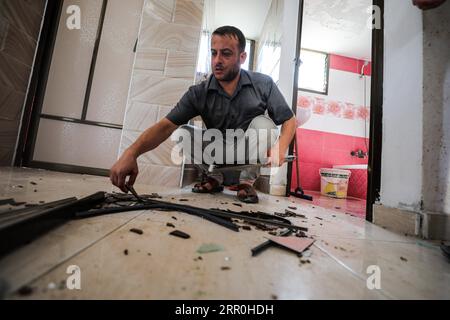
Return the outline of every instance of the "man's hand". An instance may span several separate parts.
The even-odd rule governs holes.
[[[443,4],[447,0],[413,0],[413,4],[423,10],[426,10],[435,8]]]
[[[125,186],[125,184],[132,186],[135,182],[138,172],[137,158],[134,153],[130,150],[126,150],[119,159],[113,166],[110,170],[110,179],[113,185],[117,186],[119,188],[124,192],[127,193],[128,191]],[[125,180],[129,176],[128,182]]]
[[[179,127],[166,118],[163,118],[157,123],[142,133],[136,141],[125,151],[117,162],[113,166],[110,170],[110,179],[112,184],[120,188],[123,192],[127,193],[128,191],[125,186],[125,184],[132,186],[135,182],[138,173],[137,158],[141,155],[156,148],[172,134],[175,130]],[[126,179],[129,175],[129,179],[127,182]]]
[[[285,155],[287,150],[280,150],[280,146],[278,142],[276,144],[272,146],[273,147],[269,149],[267,153],[268,158],[267,162],[265,166],[277,167],[281,167],[285,161]]]
[[[292,118],[284,122],[281,129],[281,134],[278,141],[267,151],[268,161],[265,166],[279,167],[282,166],[285,161],[285,156],[291,142],[295,134],[297,126],[296,118],[292,116]]]

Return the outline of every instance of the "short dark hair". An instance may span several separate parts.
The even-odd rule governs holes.
[[[240,52],[244,52],[245,51],[246,43],[246,39],[242,31],[235,27],[231,26],[223,26],[218,28],[211,34],[214,35],[218,35],[223,36],[227,35],[236,37],[238,39]]]

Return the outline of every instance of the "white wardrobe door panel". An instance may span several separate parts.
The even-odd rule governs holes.
[[[43,105],[42,112],[46,114],[76,118],[78,119],[81,117],[89,73],[96,37],[100,14],[103,0],[65,0],[61,14],[46,90]],[[66,23],[71,15],[66,13],[67,8],[71,5],[76,5],[80,7],[81,28],[70,30]]]
[[[140,21],[144,0],[109,0],[104,21],[102,35],[99,47],[98,56],[93,79],[91,93],[86,120],[108,123],[123,124],[124,116],[130,83],[133,63],[135,54],[133,51],[138,34]]]
[[[33,160],[46,162],[57,163],[80,166],[104,169],[109,169],[117,159],[121,135],[121,130],[67,122],[52,120],[42,118],[40,121]]]

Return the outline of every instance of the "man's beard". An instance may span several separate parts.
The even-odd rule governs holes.
[[[236,78],[240,71],[240,67],[239,64],[235,64],[237,65],[234,65],[232,69],[231,69],[226,73],[225,73],[221,79],[218,80],[222,81],[227,82],[234,80]]]

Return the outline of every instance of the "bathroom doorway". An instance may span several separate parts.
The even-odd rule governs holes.
[[[344,1],[336,1],[332,4],[325,0],[303,0],[303,7],[300,58],[297,98],[297,118],[298,122],[297,135],[299,170],[293,164],[291,179],[291,191],[300,187],[309,195],[313,196],[313,205],[346,213],[363,219],[367,217],[368,170],[370,151],[372,64],[372,30],[371,26],[372,0]]]

